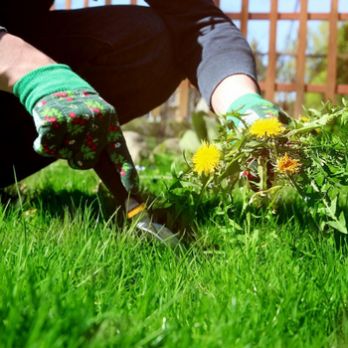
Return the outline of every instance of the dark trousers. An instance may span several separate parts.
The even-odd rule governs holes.
[[[24,38],[59,62],[68,64],[75,71],[83,77],[109,102],[115,106],[122,124],[149,111],[166,100],[173,92],[183,78],[183,74],[179,70],[174,62],[171,38],[162,20],[149,8],[130,6],[111,6],[71,11],[56,11],[49,14],[43,30],[30,32]],[[32,119],[13,95],[2,92],[0,98],[2,124],[0,131],[0,187],[14,183],[14,169],[19,180],[37,171],[54,160],[37,155],[34,151],[32,144],[36,134]]]

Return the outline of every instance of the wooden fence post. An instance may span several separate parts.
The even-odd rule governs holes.
[[[266,98],[273,101],[275,96],[276,79],[277,49],[276,45],[277,41],[277,30],[278,0],[272,0],[271,4],[270,25],[269,51],[268,57],[269,57],[267,73],[266,82],[265,89],[266,87],[265,96]]]
[[[249,4],[249,0],[242,0],[241,19],[241,31],[245,38],[247,38],[248,26],[248,20]]]
[[[190,91],[190,84],[189,80],[185,79],[187,80],[182,81],[179,87],[179,105],[176,114],[176,119],[177,121],[181,121],[188,118],[190,110],[189,111]]]
[[[299,29],[299,38],[297,51],[296,74],[296,92],[295,111],[295,118],[301,114],[303,105],[304,104],[305,84],[306,58],[307,39],[307,35],[308,29],[307,30],[308,20],[308,0],[301,0],[300,18]]]
[[[338,45],[337,41],[338,37],[338,0],[331,0],[331,9],[329,21],[329,32],[328,55],[328,64],[327,85],[326,98],[330,99],[335,103],[336,97],[337,73],[337,67]]]

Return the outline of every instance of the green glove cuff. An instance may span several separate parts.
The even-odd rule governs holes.
[[[78,89],[82,89],[88,91],[95,92],[92,86],[71,70],[69,66],[62,64],[53,64],[51,65],[44,66],[30,72],[16,82],[13,88],[13,93],[19,98],[21,103],[25,106],[26,109],[30,114],[37,102],[46,96],[55,92],[70,91]]]
[[[228,109],[227,113],[237,112],[241,114],[243,114],[248,110],[253,108],[254,106],[262,104],[269,103],[269,102],[262,98],[259,94],[254,93],[250,93],[245,95],[244,95],[233,102]],[[240,121],[238,118],[228,114],[227,119],[228,121],[232,121],[235,125],[236,127],[239,125]]]
[[[254,93],[251,93],[244,95],[233,102],[228,109],[228,112],[235,111],[236,111],[242,114],[246,112],[248,109],[252,109],[254,105],[266,104],[264,103],[270,104],[270,102],[266,101],[263,97],[258,94]]]

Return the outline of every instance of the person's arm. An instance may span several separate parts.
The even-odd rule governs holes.
[[[0,31],[0,90],[12,93],[14,84],[26,74],[33,70],[43,66],[55,63],[54,60],[49,57],[45,54],[18,37],[4,31]]]
[[[150,5],[164,20],[172,34],[174,40],[176,59],[192,83],[197,86],[205,99],[217,113],[222,113],[226,110],[225,104],[232,103],[234,98],[238,98],[240,94],[258,91],[254,58],[250,47],[239,30],[225,14],[210,0],[146,0]],[[215,90],[219,93],[214,95]]]
[[[146,0],[150,5],[163,19],[172,34],[177,62],[190,80],[199,90],[206,101],[217,114],[226,114],[236,111],[243,115],[246,122],[250,123],[259,118],[270,117],[278,117],[283,122],[288,122],[288,118],[279,107],[261,97],[258,84],[254,57],[251,48],[239,30],[227,16],[210,0]],[[240,121],[233,119],[237,126]]]

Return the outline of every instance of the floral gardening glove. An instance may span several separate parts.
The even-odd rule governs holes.
[[[85,169],[94,167],[102,150],[106,150],[119,173],[123,184],[127,190],[137,185],[137,175],[126,145],[118,120],[116,112],[112,105],[103,100],[99,95],[90,85],[71,70],[68,66],[60,64],[52,64],[32,71],[15,83],[14,94],[18,97],[29,113],[33,116],[38,135],[34,143],[34,150],[41,155],[66,159],[71,167],[78,169]]]
[[[73,91],[57,92],[49,95],[40,100],[35,106],[32,112],[36,128],[38,132],[38,136],[34,143],[34,148],[37,153],[44,156],[51,156],[59,158],[67,159],[71,167],[79,169],[89,168],[93,167],[96,162],[101,151],[106,146],[108,131],[111,125],[117,123],[116,113],[113,107],[107,103],[95,92],[78,89]]]
[[[249,126],[254,122],[259,119],[266,118],[270,118],[277,117],[280,122],[286,124],[290,122],[290,117],[278,106],[265,99],[258,94],[254,93],[250,93],[243,96],[238,99],[229,107],[227,115],[227,120],[231,120],[237,128],[243,127],[241,120],[233,115],[234,113],[239,114],[245,123]]]
[[[119,173],[121,182],[127,192],[133,194],[138,195],[139,187],[139,178],[135,167],[130,154],[124,137],[118,119],[113,123],[109,125],[107,136],[107,144],[105,149],[109,156],[109,158],[113,164],[117,172]]]

